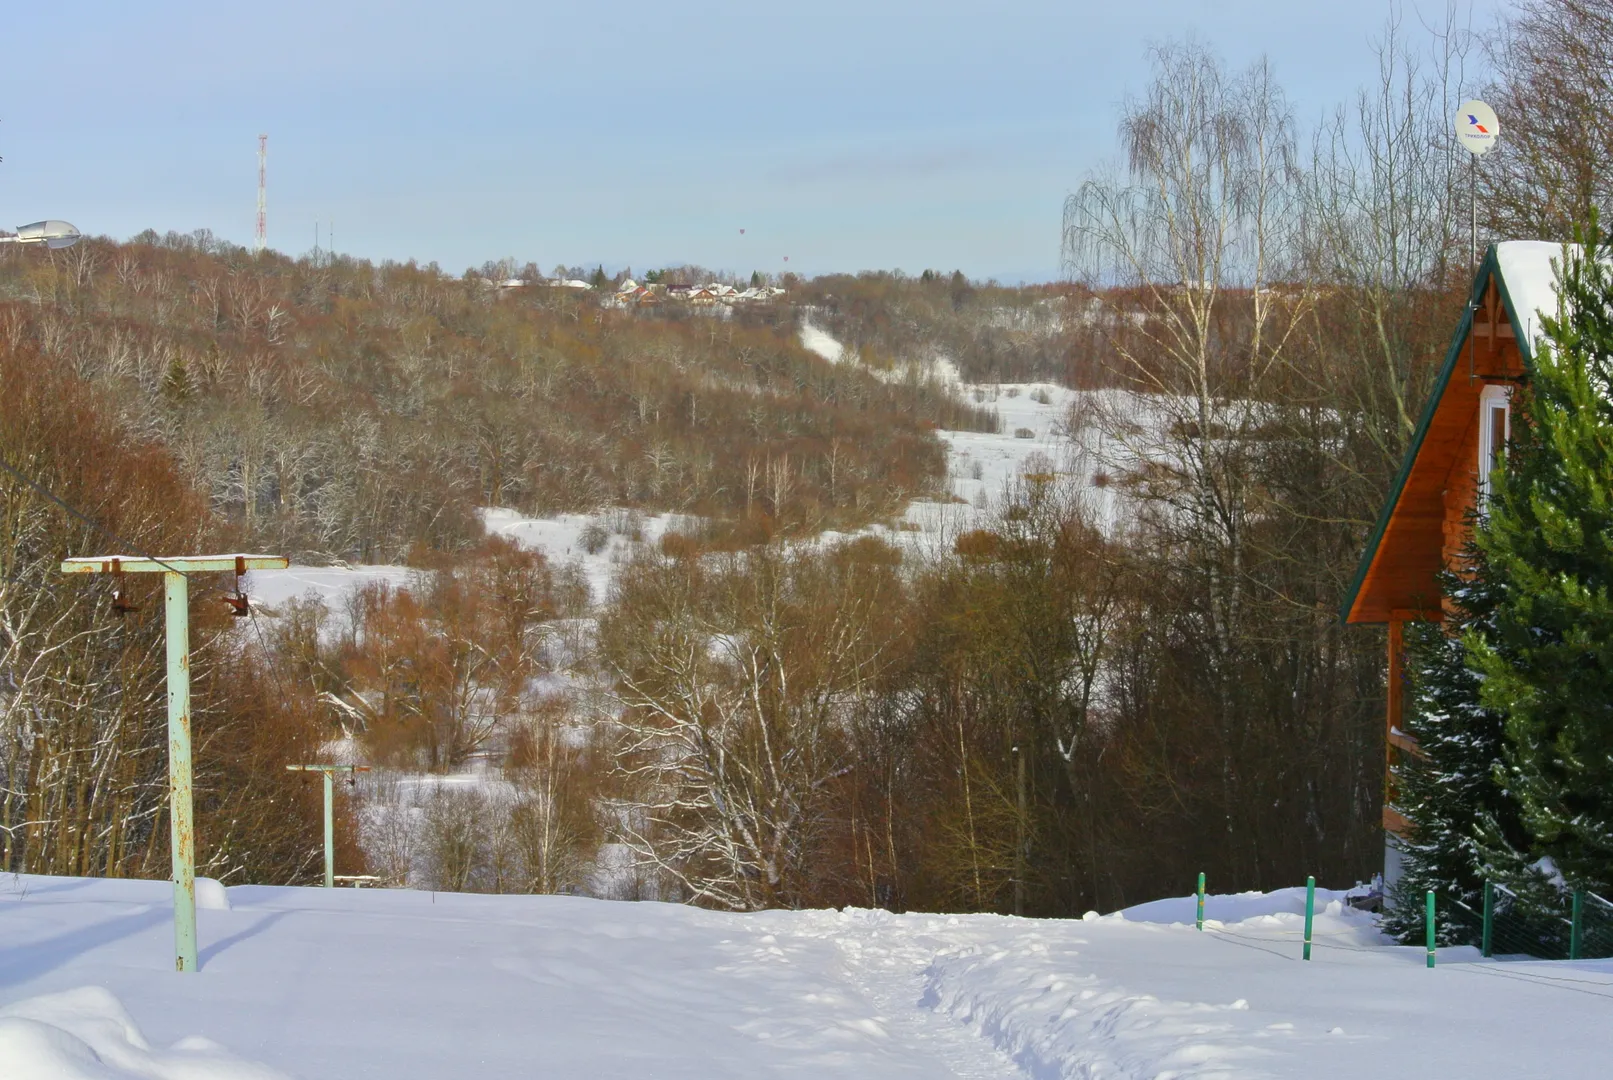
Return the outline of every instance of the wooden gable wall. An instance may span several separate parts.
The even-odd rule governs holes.
[[[1493,383],[1517,384],[1525,372],[1524,362],[1492,273],[1477,309],[1466,318],[1448,357],[1418,445],[1346,615],[1347,623],[1372,623],[1439,617],[1441,607],[1437,574],[1460,554],[1467,536],[1467,517],[1476,500],[1478,475],[1479,400],[1484,387]]]

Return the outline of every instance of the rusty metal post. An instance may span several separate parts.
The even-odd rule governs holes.
[[[197,946],[195,896],[194,815],[192,779],[188,580],[184,573],[168,572],[164,573],[166,629],[170,811],[176,971],[197,971]]]
[[[234,573],[238,578],[249,570],[286,569],[289,560],[280,556],[239,554],[162,557],[119,555],[66,558],[59,567],[64,574],[102,574],[163,573],[164,579],[169,749],[169,786],[176,971],[197,971],[197,934],[195,910],[195,880],[193,782],[191,724],[188,573]],[[244,596],[230,600],[239,615],[248,610]]]

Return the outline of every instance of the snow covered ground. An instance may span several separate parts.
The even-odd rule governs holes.
[[[592,514],[561,514],[532,519],[512,509],[489,507],[480,511],[487,534],[507,537],[528,550],[542,550],[552,565],[579,564],[598,602],[604,599],[617,567],[630,557],[634,543],[656,544],[666,532],[693,529],[691,520],[677,514],[645,514],[627,509],[611,508]],[[357,565],[322,567],[293,566],[286,570],[254,571],[247,575],[245,589],[255,601],[272,608],[294,597],[322,599],[332,612],[340,611],[344,597],[371,581],[384,581],[395,587],[409,587],[414,572],[410,567],[387,565]]]
[[[1302,890],[1210,899],[1206,932],[1193,930],[1189,897],[1077,922],[832,910],[731,915],[670,905],[564,898],[247,887],[217,890],[200,915],[200,973],[174,974],[167,883],[0,876],[0,1075],[10,1080],[163,1080],[343,1077],[406,1080],[449,1077],[706,1078],[770,1076],[1003,1080],[1334,1076],[1506,1078],[1604,1076],[1613,962],[1496,962],[1453,948],[1429,972],[1420,950],[1383,945],[1368,917],[1340,908],[1337,894],[1322,892],[1314,961],[1299,960]]]
[[[254,602],[274,608],[293,598],[316,598],[322,600],[331,611],[340,612],[345,597],[371,581],[382,581],[394,587],[408,587],[413,572],[409,567],[393,565],[363,565],[317,567],[293,566],[285,570],[252,571],[246,575],[243,587]]]

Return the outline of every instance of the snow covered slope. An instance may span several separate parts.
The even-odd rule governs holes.
[[[1613,1000],[1613,962],[1501,964],[1451,949],[1430,972],[1418,950],[1382,945],[1370,922],[1324,893],[1315,961],[1299,961],[1300,891],[1211,899],[1207,931],[1193,930],[1188,898],[1082,922],[823,911],[730,915],[673,906],[561,898],[244,887],[228,889],[227,905],[200,911],[201,973],[173,974],[167,883],[0,876],[0,1077],[262,1080],[265,1076],[380,1078],[751,1078],[763,1076],[889,1078],[1155,1078],[1368,1076],[1497,1078],[1598,1076],[1605,1058],[1605,1020]]]

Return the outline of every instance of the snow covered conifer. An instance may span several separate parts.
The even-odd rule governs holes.
[[[1401,839],[1402,873],[1394,886],[1394,904],[1386,916],[1386,928],[1406,940],[1420,940],[1424,931],[1422,897],[1428,889],[1480,911],[1484,881],[1499,881],[1521,893],[1539,890],[1538,875],[1529,870],[1528,835],[1522,823],[1521,807],[1502,779],[1506,735],[1505,716],[1481,700],[1482,675],[1475,669],[1467,641],[1489,634],[1498,590],[1480,550],[1468,547],[1460,573],[1445,573],[1441,583],[1452,612],[1445,624],[1419,623],[1408,626],[1406,658],[1412,699],[1405,721],[1409,734],[1417,740],[1420,753],[1407,756],[1396,770],[1399,790],[1395,806],[1415,825],[1412,835]],[[1465,940],[1462,934],[1442,933],[1442,940]]]
[[[1465,636],[1475,668],[1482,676],[1480,699],[1486,708],[1506,716],[1506,784],[1516,791],[1535,854],[1549,856],[1570,883],[1604,891],[1613,884],[1613,524],[1613,275],[1607,261],[1613,252],[1592,217],[1579,250],[1567,249],[1559,273],[1560,315],[1543,318],[1544,339],[1536,349],[1531,381],[1515,414],[1507,466],[1495,476],[1492,499],[1473,536],[1494,590],[1492,618]]]

